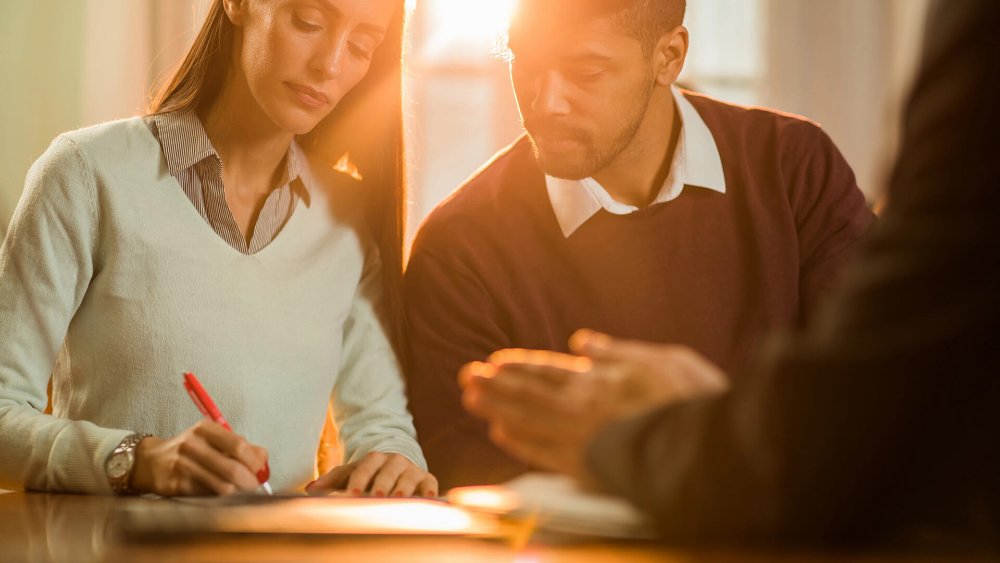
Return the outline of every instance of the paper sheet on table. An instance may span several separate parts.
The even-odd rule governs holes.
[[[128,504],[118,513],[117,526],[127,536],[140,538],[184,534],[277,534],[416,535],[496,537],[505,533],[500,521],[496,516],[472,512],[437,500],[410,498],[365,498],[342,496],[311,497],[301,496],[274,497],[266,496],[236,498],[186,499],[182,501],[156,500]]]
[[[569,534],[626,539],[654,539],[656,535],[644,515],[629,503],[620,498],[583,490],[569,477],[551,474],[529,473],[499,486],[455,488],[449,492],[448,499],[453,504],[476,510],[519,517],[533,517],[539,529]]]

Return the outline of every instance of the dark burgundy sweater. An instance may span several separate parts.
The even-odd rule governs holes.
[[[597,329],[615,336],[688,345],[731,372],[747,361],[761,336],[772,329],[797,324],[810,314],[819,296],[831,286],[851,249],[874,221],[849,166],[827,135],[810,121],[765,110],[733,106],[685,92],[713,134],[721,156],[727,189],[725,194],[690,186],[676,199],[621,216],[601,210],[568,238],[563,235],[551,206],[543,176],[524,137],[507,148],[435,210],[420,228],[406,273],[405,289],[410,351],[407,380],[410,406],[430,469],[439,479],[443,490],[454,486],[502,482],[529,469],[490,443],[485,425],[462,410],[456,376],[460,366],[508,346],[566,351],[569,336],[579,328]]]

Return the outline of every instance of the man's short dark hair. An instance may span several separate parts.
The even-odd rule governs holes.
[[[682,25],[686,10],[686,0],[519,0],[514,25],[523,25],[543,33],[547,27],[554,25],[572,25],[574,19],[597,16],[612,15],[623,30],[629,35],[639,40],[645,53],[649,55],[661,37],[675,27]]]
[[[613,2],[625,5],[618,9],[615,17],[618,22],[627,33],[640,41],[646,54],[650,54],[658,41],[661,37],[675,27],[682,25],[686,10],[686,0],[626,0],[622,2]]]

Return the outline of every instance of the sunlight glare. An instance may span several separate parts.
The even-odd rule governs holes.
[[[497,486],[472,486],[453,488],[448,494],[448,501],[454,505],[470,509],[493,513],[506,514],[518,508],[521,504],[521,500],[518,494],[503,487]]]
[[[493,42],[498,35],[505,33],[511,21],[517,0],[419,0],[429,11],[428,15],[437,34],[441,34],[450,38],[457,43],[481,43],[485,41]]]

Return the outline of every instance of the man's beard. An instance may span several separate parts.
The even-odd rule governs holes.
[[[583,157],[572,161],[562,158],[546,156],[532,135],[532,130],[536,129],[535,124],[524,123],[536,160],[544,173],[550,176],[571,180],[578,180],[593,176],[610,165],[630,144],[635,137],[645,117],[651,95],[653,89],[648,89],[640,104],[633,105],[636,111],[630,116],[625,126],[611,141],[599,146],[595,142],[591,135],[584,131],[573,131],[570,136],[585,147]]]

